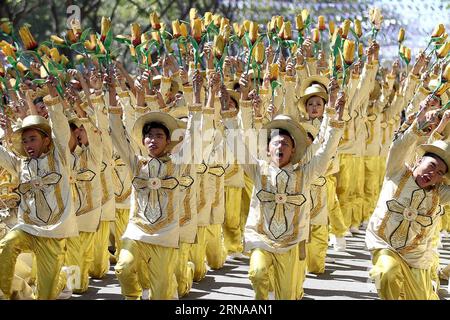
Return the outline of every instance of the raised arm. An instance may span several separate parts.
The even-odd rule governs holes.
[[[339,141],[343,133],[344,122],[342,120],[343,110],[345,103],[345,94],[341,92],[338,97],[335,104],[335,108],[337,111],[334,119],[330,119],[324,138],[324,141],[311,160],[303,166],[304,178],[306,184],[310,184],[319,177],[325,174],[329,166],[329,164],[332,158],[336,154]]]

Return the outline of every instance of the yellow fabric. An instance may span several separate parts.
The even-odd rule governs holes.
[[[243,194],[243,188],[233,187],[225,187],[225,219],[223,227],[224,242],[227,250],[228,254],[232,253],[241,252],[243,251],[242,237],[241,228],[241,224],[240,220],[241,216],[241,206]]]
[[[115,230],[115,256],[117,260],[121,249],[121,246],[122,242],[121,238],[128,224],[129,217],[130,213],[130,209],[122,209],[116,208]]]
[[[138,273],[138,269],[144,266],[147,268],[149,277],[149,288],[151,292],[151,299],[158,300],[166,300],[171,299],[171,286],[169,285],[174,273],[175,266],[174,262],[177,258],[177,249],[155,245],[127,239],[123,241],[122,248],[119,256],[119,260],[115,267],[115,272],[121,286],[122,292],[126,299],[131,299],[135,300],[140,299],[142,292],[142,287],[139,282]]]
[[[328,225],[312,225],[311,228],[311,234],[310,232],[311,239],[309,243],[307,243],[307,259],[306,257],[307,265],[307,271],[311,273],[319,274],[324,273],[325,269],[325,260],[328,247]]]
[[[441,216],[441,231],[449,231],[450,229],[450,221],[449,217],[450,213],[450,205],[446,205],[445,204],[444,209],[445,212],[443,216]]]
[[[351,227],[356,227],[357,229],[362,222],[363,213],[364,193],[364,178],[365,174],[364,169],[364,158],[359,156],[354,156],[353,160],[352,177],[352,183],[349,185],[352,187],[351,196],[352,216]]]
[[[88,274],[93,278],[96,279],[102,279],[109,269],[109,253],[108,249],[110,229],[110,221],[100,221],[99,228],[94,237],[94,242],[93,255],[94,259]]]
[[[83,293],[88,290],[89,280],[89,270],[93,262],[94,244],[95,233],[80,232],[78,237],[74,237],[67,239],[67,248],[65,262],[65,266],[69,268],[69,273],[73,278],[73,286],[72,288],[74,293]]]
[[[250,260],[249,277],[255,292],[255,299],[260,300],[268,300],[269,284],[269,271],[271,266],[273,266],[274,273],[273,278],[273,283],[275,294],[275,299],[280,300],[294,300],[297,298],[299,262],[299,253],[297,246],[284,253],[273,253],[257,248],[252,251]]]
[[[245,186],[242,192],[241,213],[240,222],[241,234],[245,234],[244,233],[245,226],[249,212],[250,206],[250,202],[253,190],[253,183],[251,179],[245,174],[244,173]]]
[[[178,297],[180,298],[186,296],[190,291],[192,287],[193,280],[195,267],[191,264],[189,264],[189,255],[192,245],[187,243],[181,243],[178,252],[178,261],[175,268],[175,273],[176,277]]]
[[[301,300],[303,298],[304,294],[304,287],[303,289],[304,282],[306,278],[307,268],[307,263],[306,259],[302,260],[298,260],[298,272],[297,291],[297,300]],[[306,247],[306,252],[308,252],[308,250]]]
[[[349,229],[352,223],[352,209],[351,202],[353,195],[352,193],[354,188],[352,188],[353,183],[353,179],[356,174],[353,160],[353,156],[348,154],[339,154],[340,160],[339,159],[340,167],[339,172],[337,175],[337,182],[336,193],[338,197],[341,210],[344,220],[344,224],[347,230]]]
[[[380,166],[380,162],[379,157],[364,157],[364,193],[363,202],[364,200],[363,209],[363,215],[362,217],[363,221],[368,221],[376,205],[378,198],[380,189],[379,182]]]
[[[374,266],[369,273],[370,277],[374,279],[377,290],[380,298],[388,300],[435,300],[439,299],[437,294],[433,289],[431,279],[431,270],[411,268],[407,264],[398,254],[391,250],[387,249],[378,249],[373,252],[372,262]]]
[[[193,244],[191,248],[189,260],[193,262],[195,266],[194,279],[197,282],[202,280],[205,276],[207,271],[205,259],[206,253],[206,237],[207,227],[200,227],[199,225],[197,233],[197,243]]]
[[[29,283],[31,278],[31,266],[26,263],[22,257],[22,255],[19,255],[15,267],[14,278],[13,278],[11,291],[12,293],[10,297],[11,300],[31,300],[35,299],[34,293]],[[6,298],[0,290],[0,300],[1,300]]]
[[[206,238],[206,251],[205,249],[207,263],[210,268],[215,270],[222,268],[226,260],[227,254],[223,239],[222,232],[222,224],[212,224],[207,227]]]
[[[344,219],[336,193],[336,178],[333,174],[332,176],[326,176],[327,196],[328,217],[329,219],[330,233],[334,234],[337,237],[344,237],[347,228],[345,224]]]
[[[0,288],[7,298],[12,298],[13,290],[13,282],[16,262],[19,254],[24,251],[32,251],[36,257],[37,283],[36,298],[45,300],[56,299],[61,291],[63,290],[66,284],[66,277],[65,273],[60,271],[63,265],[65,255],[66,239],[61,239],[37,237],[18,229],[8,233],[0,242]]]

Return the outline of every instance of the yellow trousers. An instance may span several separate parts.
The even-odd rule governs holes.
[[[311,225],[311,238],[309,243],[307,243],[307,254],[306,258],[307,264],[307,272],[318,274],[324,273],[325,269],[325,260],[328,247],[328,225]]]
[[[198,227],[197,236],[197,243],[192,245],[190,253],[190,260],[195,264],[194,281],[199,282],[205,277],[207,270],[207,265],[212,269],[218,269],[222,268],[226,260],[227,254],[223,241],[222,230],[222,225],[218,224],[214,224],[206,227]]]
[[[273,266],[274,275],[273,276],[273,282],[275,294],[275,299],[280,300],[295,300],[297,297],[298,286],[299,258],[299,253],[297,246],[285,253],[272,253],[258,248],[253,250],[252,251],[250,259],[249,278],[255,293],[255,299],[260,300],[266,300],[270,297],[268,295],[269,289],[269,271],[271,266]]]
[[[193,244],[191,247],[189,260],[193,262],[195,266],[194,276],[193,280],[197,282],[202,280],[206,276],[207,268],[205,259],[206,253],[206,238],[207,226],[199,226],[197,230],[197,243]]]
[[[10,300],[31,300],[35,299],[34,293],[30,285],[31,275],[31,265],[27,264],[23,259],[21,259],[22,255],[19,255],[15,267],[14,277],[12,283]],[[0,290],[0,301],[6,298]]]
[[[194,275],[195,267],[193,263],[189,261],[189,255],[191,248],[191,244],[181,242],[180,246],[178,250],[178,262],[175,268],[175,272],[177,283],[177,290],[179,298],[186,296],[190,291],[192,287]]]
[[[93,262],[89,271],[90,276],[95,279],[101,279],[108,272],[110,264],[109,263],[109,253],[108,249],[110,229],[110,221],[100,221],[98,229],[94,237]]]
[[[222,268],[226,260],[227,252],[224,243],[222,232],[222,224],[212,224],[207,227],[206,240],[206,258],[208,266],[212,269],[215,270]]]
[[[254,187],[253,182],[245,173],[244,176],[245,187],[242,191],[241,206],[241,212],[240,223],[241,233],[243,236],[247,218],[249,213],[250,203],[252,197],[253,187]]]
[[[364,158],[359,156],[354,156],[353,159],[352,182],[351,187],[352,185],[353,190],[351,198],[352,210],[352,218],[351,227],[359,228],[360,225],[363,221],[364,193],[364,185],[365,169]]]
[[[60,271],[64,262],[66,246],[66,239],[61,239],[37,237],[18,229],[8,232],[8,234],[0,241],[0,288],[8,299],[12,299],[13,290],[12,286],[14,278],[15,268],[18,255],[22,252],[27,252],[32,251],[35,255],[36,259],[37,285],[36,298],[44,300],[56,299],[66,284],[66,274]]]
[[[227,250],[228,254],[233,253],[241,253],[243,250],[241,224],[240,220],[241,216],[241,207],[243,192],[243,188],[229,187],[225,187],[225,220],[223,226],[223,233],[225,246]]]
[[[441,216],[441,226],[440,231],[450,231],[450,221],[449,217],[450,213],[450,205],[445,205],[444,208],[445,212],[444,215]]]
[[[352,197],[354,197],[352,193],[354,189],[352,186],[353,184],[354,173],[353,156],[348,154],[340,154],[340,168],[337,174],[337,180],[336,193],[338,197],[341,210],[344,219],[344,223],[347,231],[352,224],[352,202],[351,204]]]
[[[140,299],[142,292],[142,287],[139,281],[138,272],[139,268],[146,265],[149,277],[149,288],[151,292],[151,299],[158,300],[166,300],[171,299],[171,283],[175,269],[174,261],[177,261],[177,249],[165,247],[127,239],[123,241],[119,259],[115,267],[115,272],[121,286],[122,294],[126,299],[135,300]]]
[[[65,266],[69,268],[69,273],[72,278],[73,284],[72,289],[74,293],[83,293],[88,290],[89,282],[89,270],[93,262],[95,233],[79,232],[79,236],[67,239],[67,249],[65,261]]]
[[[115,254],[116,260],[118,259],[121,248],[121,238],[123,235],[125,231],[128,224],[130,209],[122,209],[116,208],[115,221]]]
[[[328,219],[329,217],[330,232],[339,238],[344,236],[347,230],[347,228],[345,224],[344,219],[336,193],[336,177],[333,175],[326,177],[327,197]]]
[[[304,294],[304,287],[303,289],[304,282],[306,278],[307,268],[307,260],[305,259],[298,261],[298,268],[297,295],[297,300],[301,300],[303,298]],[[306,251],[307,253],[307,248]]]
[[[411,268],[396,252],[388,249],[378,249],[373,252],[372,262],[374,266],[369,273],[370,277],[374,279],[378,294],[381,299],[390,300],[434,300],[439,299],[432,285],[431,270]]]
[[[364,157],[364,187],[363,208],[363,212],[362,221],[368,221],[375,208],[378,199],[380,188],[379,182],[380,168],[380,162],[379,157]]]

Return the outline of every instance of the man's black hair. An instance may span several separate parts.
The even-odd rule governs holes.
[[[166,139],[170,139],[170,132],[168,128],[162,123],[158,122],[149,122],[144,125],[142,131],[142,136],[144,137],[149,133],[151,129],[162,129],[164,132],[166,136]]]
[[[426,152],[423,156],[424,157],[429,157],[433,158],[437,160],[438,159],[442,161],[446,166],[446,173],[447,173],[449,168],[448,167],[448,166],[444,159],[441,158],[441,157],[434,153],[430,152]]]
[[[43,102],[43,97],[38,97],[33,100],[33,104],[35,104],[35,105],[39,103]]]
[[[75,123],[70,123],[69,125],[71,130],[73,131],[79,128],[78,127]]]
[[[276,136],[282,135],[287,136],[290,138],[293,144],[293,147],[295,147],[295,141],[289,131],[285,130],[286,129],[281,129],[275,128],[270,131],[270,134],[268,140],[268,145],[272,139]]]

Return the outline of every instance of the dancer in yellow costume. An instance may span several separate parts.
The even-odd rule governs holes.
[[[199,182],[198,217],[197,243],[193,245],[191,250],[190,259],[195,265],[194,281],[200,281],[205,277],[207,270],[207,265],[213,269],[218,269],[222,267],[225,262],[226,256],[226,250],[223,243],[222,230],[222,224],[224,220],[224,201],[223,187],[225,174],[225,170],[222,164],[223,147],[223,143],[216,119],[216,110],[220,110],[220,101],[217,95],[220,87],[220,75],[210,69],[207,73],[208,84],[207,85],[208,94],[206,103],[203,109],[202,142],[203,150],[205,150],[203,158],[204,163],[199,166],[197,171]],[[194,91],[194,98],[197,93]]]
[[[299,243],[306,240],[308,236],[309,222],[309,216],[299,214],[302,205],[308,205],[309,201],[305,195],[309,195],[309,186],[326,168],[337,147],[338,141],[342,133],[342,122],[330,121],[330,126],[326,134],[326,142],[317,155],[309,164],[295,168],[294,165],[300,161],[306,149],[307,140],[305,131],[288,116],[279,115],[264,128],[271,131],[268,145],[268,154],[271,162],[256,159],[250,154],[251,164],[244,164],[243,168],[255,183],[255,188],[252,196],[251,207],[245,231],[245,250],[251,251],[249,275],[254,290],[256,299],[268,299],[269,283],[269,267],[274,266],[274,286],[276,299],[296,299],[298,288],[298,261],[300,257]],[[235,110],[224,110],[222,114],[227,128],[237,128],[236,114]],[[248,150],[244,142],[241,142],[243,150]],[[337,104],[343,107],[343,99]]]
[[[167,153],[171,133],[178,128],[177,120],[166,113],[157,111],[148,113],[138,118],[133,128],[132,136],[136,142],[144,145],[148,152],[148,156],[138,156],[129,141],[121,120],[122,107],[116,107],[110,102],[110,127],[116,129],[112,131],[113,141],[120,156],[133,173],[132,186],[131,218],[123,237],[123,245],[115,270],[122,288],[122,294],[128,299],[139,299],[142,294],[142,287],[138,279],[139,268],[144,266],[148,269],[151,295],[151,299],[170,299],[175,266],[173,261],[177,261],[179,238],[179,214],[183,199],[178,189],[180,180],[186,166],[182,164],[190,160],[182,159],[181,164],[174,163]],[[200,113],[192,111],[189,116],[190,123],[187,131],[183,141],[183,145],[190,146],[190,135],[194,129],[190,124],[194,123],[198,124]]]
[[[101,133],[101,143],[103,152],[100,176],[102,195],[102,206],[100,222],[94,241],[94,259],[90,269],[89,274],[92,278],[97,279],[103,278],[105,274],[109,271],[109,253],[108,249],[110,232],[110,225],[115,219],[115,201],[113,177],[113,170],[115,165],[113,157],[113,146],[109,130],[107,112],[109,101],[115,99],[116,93],[115,86],[110,86],[109,91],[105,95],[102,89],[104,85],[96,71],[91,71],[90,79],[90,85],[95,91],[90,97],[96,117],[96,125]]]
[[[0,240],[4,238],[7,233],[17,224],[17,211],[20,200],[20,196],[14,191],[18,185],[18,181],[11,176],[3,167],[0,171],[0,193]],[[31,277],[31,265],[27,263],[27,260],[32,263],[32,259],[26,259],[23,254],[19,255],[16,263],[10,298],[16,300],[27,300],[35,298],[31,284],[32,284]],[[0,289],[0,299],[5,299],[2,292]]]
[[[129,170],[115,150],[114,153],[114,159],[113,180],[115,188],[115,203],[116,207],[115,214],[114,237],[115,245],[114,262],[117,262],[121,247],[121,238],[125,230],[128,223],[130,210],[131,180]],[[135,119],[135,110],[132,106],[132,99],[133,93],[127,89],[122,73],[126,72],[122,67],[117,75],[120,88],[117,88],[117,94],[119,101],[123,108],[124,116],[123,120],[129,134]]]
[[[450,177],[448,170],[450,163],[450,147],[448,143],[441,140],[435,141],[431,144],[418,145],[421,136],[429,134],[420,130],[424,123],[425,113],[430,107],[432,98],[428,97],[422,104],[418,117],[406,131],[398,134],[389,151],[384,182],[376,208],[369,222],[366,235],[366,244],[372,255],[373,267],[369,275],[374,279],[379,296],[383,299],[439,299],[432,285],[431,270],[434,255],[432,243],[432,239],[442,213],[439,204],[447,204],[450,200],[450,187],[443,182]],[[418,155],[418,160],[412,162],[415,151]],[[445,116],[443,121],[448,121],[449,110]],[[404,165],[405,161],[412,165]]]
[[[199,190],[199,183],[197,177],[197,166],[193,164],[187,164],[184,174],[180,182],[181,187],[180,190],[183,198],[182,207],[180,211],[180,244],[178,252],[178,259],[175,269],[176,283],[177,285],[175,290],[179,298],[188,295],[192,287],[195,269],[195,264],[189,260],[190,251],[196,241],[197,233],[197,197]],[[197,113],[202,111],[199,94],[194,98],[194,86],[195,88],[195,93],[199,93],[203,79],[199,73],[194,73],[193,79],[193,83],[190,83],[187,78],[183,77],[183,81],[182,87],[184,99],[184,104],[175,106],[170,109],[169,113],[177,119],[180,128],[186,129],[187,123],[183,120],[187,120],[189,116],[189,110],[196,110]],[[182,144],[178,143],[172,150],[172,154],[178,153]]]
[[[94,259],[94,238],[99,224],[101,211],[101,194],[97,191],[101,189],[100,174],[100,168],[102,156],[101,149],[101,140],[99,130],[95,128],[87,116],[80,118],[75,114],[69,114],[68,117],[72,135],[69,145],[71,153],[71,182],[73,190],[74,200],[74,210],[77,217],[77,223],[79,232],[79,236],[74,238],[69,238],[67,242],[67,252],[65,266],[69,268],[69,277],[72,273],[74,283],[72,288],[74,293],[83,293],[87,291],[89,282],[89,271]]]
[[[21,195],[21,201],[19,207],[19,223],[0,242],[0,288],[8,299],[12,297],[12,284],[17,256],[24,251],[32,251],[36,256],[37,282],[36,299],[56,299],[66,284],[66,275],[60,272],[64,262],[66,242],[66,238],[78,236],[76,217],[73,211],[73,204],[70,183],[70,153],[68,146],[70,131],[68,123],[63,111],[63,107],[55,87],[55,82],[48,86],[51,97],[46,96],[44,100],[49,109],[50,123],[42,117],[33,115],[23,118],[22,127],[11,134],[13,150],[21,157],[16,156],[1,145],[0,150],[0,164],[12,174],[20,176],[20,184],[18,190]],[[9,132],[7,128],[7,120],[3,115],[2,120],[3,128]]]

